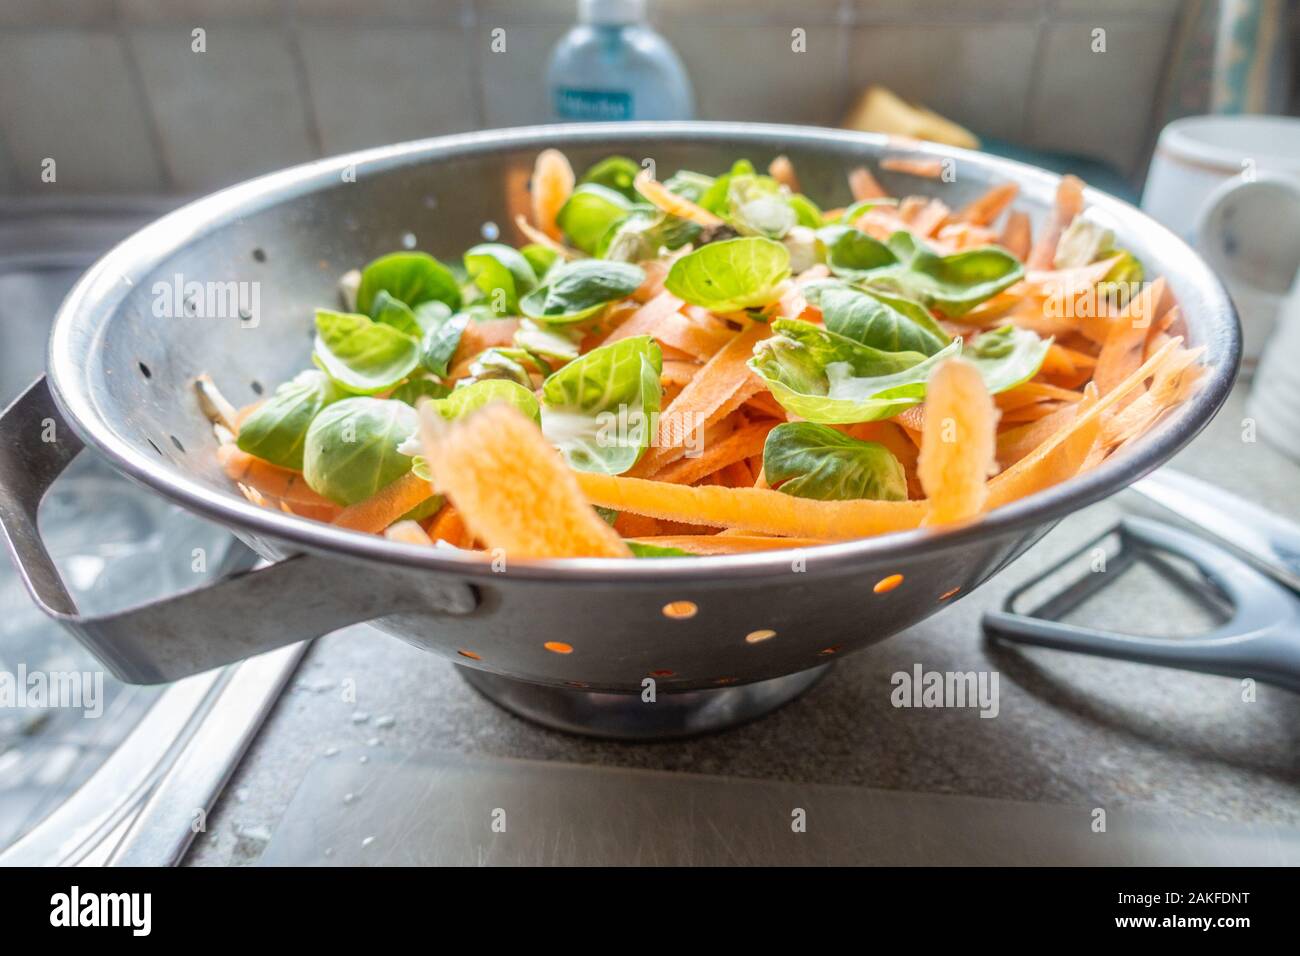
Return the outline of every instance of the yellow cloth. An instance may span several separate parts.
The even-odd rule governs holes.
[[[908,103],[883,86],[873,85],[862,93],[842,124],[845,128],[912,138],[972,149],[980,147],[979,139],[967,129],[924,107]]]

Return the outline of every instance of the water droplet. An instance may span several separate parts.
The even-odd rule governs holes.
[[[400,239],[402,246],[407,250],[416,248],[417,238],[414,233],[410,231],[403,233]]]
[[[353,713],[351,719],[354,724],[364,724],[370,722],[371,716],[368,712],[358,711]]]
[[[395,717],[391,715],[382,715],[376,719],[375,726],[380,729],[385,729],[393,727],[395,724]]]
[[[481,235],[486,239],[490,241],[494,241],[499,238],[500,234],[499,228],[495,222],[491,221],[485,221],[481,227]]]
[[[270,842],[272,835],[268,827],[264,826],[254,826],[248,827],[236,826],[234,855],[238,858],[247,859],[254,859],[261,855],[266,846]]]
[[[373,844],[375,840],[374,836],[370,836],[363,839],[361,843],[362,848],[366,848]]]
[[[326,749],[323,754],[327,758],[336,756],[340,753],[340,748],[336,746],[331,746]]]

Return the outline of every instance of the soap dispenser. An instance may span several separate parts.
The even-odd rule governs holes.
[[[586,122],[632,120],[684,120],[693,118],[693,96],[689,78],[673,48],[645,21],[645,0],[578,0],[578,23],[559,41],[551,56],[546,76],[553,122]]]

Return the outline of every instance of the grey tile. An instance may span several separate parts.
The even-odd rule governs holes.
[[[570,26],[576,22],[577,0],[471,0],[477,23],[481,26],[546,25],[559,25]]]
[[[178,0],[117,0],[122,20],[128,24],[185,24],[195,26],[205,26],[212,23],[254,19],[271,19],[279,16],[282,11],[280,0]]]
[[[1037,22],[1011,20],[964,26],[941,26],[897,23],[854,28],[849,49],[849,76],[854,95],[872,83],[882,84],[904,98],[922,104],[982,135],[1013,139],[1021,135],[1038,35]]]
[[[1153,110],[1170,33],[1161,23],[1127,22],[1106,25],[1106,53],[1092,52],[1092,25],[1085,23],[1055,23],[1046,28],[1038,78],[1029,114],[1028,141],[1038,147],[1073,152],[1109,161],[1128,174],[1140,166],[1153,119]]]
[[[1180,12],[1181,0],[1052,0],[1051,13],[1054,18],[1103,18],[1108,19],[1117,17],[1158,19],[1172,21]]]
[[[989,22],[995,20],[1035,18],[1043,14],[1052,0],[938,0],[848,0],[853,21],[860,23],[885,22],[902,22],[935,26],[953,23]]]
[[[0,35],[0,113],[19,188],[47,187],[40,178],[42,160],[49,156],[57,162],[57,188],[70,191],[153,191],[163,183],[163,173],[154,149],[146,108],[133,84],[123,43],[116,34],[81,29],[50,31],[11,31]]]
[[[478,125],[477,94],[472,32],[457,27],[340,29],[331,27],[303,26],[300,36],[312,98],[326,154],[470,129]]]
[[[676,19],[698,23],[719,21],[750,26],[758,24],[783,24],[836,23],[847,8],[843,0],[762,0],[649,0],[649,16],[657,25]]]
[[[471,22],[475,0],[364,0],[363,4],[355,0],[289,0],[289,8],[293,16],[305,22],[314,19],[340,19],[352,21],[358,26],[384,24],[395,22],[417,23],[461,24]],[[518,0],[517,5],[531,4],[534,0]],[[200,3],[205,0],[193,0]]]
[[[17,191],[17,183],[16,176],[8,146],[0,134],[0,194],[9,194]]]
[[[551,50],[568,29],[566,24],[505,26],[505,51],[493,52],[490,46],[492,23],[481,19],[475,48],[482,87],[484,122],[485,127],[500,127],[530,125],[548,121],[550,107],[545,82],[545,72]]]
[[[115,20],[115,0],[5,0],[0,6],[0,26],[106,26]]]
[[[176,187],[183,191],[208,190],[314,157],[305,106],[294,71],[288,37],[279,27],[255,28],[246,25],[215,23],[206,28],[206,51],[193,52],[190,29],[178,26],[137,27],[128,35],[159,130],[164,158]]]
[[[695,91],[697,118],[712,120],[748,120],[823,125],[837,125],[847,101],[843,72],[846,32],[831,24],[800,26],[806,32],[806,51],[793,52],[791,27],[727,25],[708,21],[667,20],[659,26],[683,60]]]

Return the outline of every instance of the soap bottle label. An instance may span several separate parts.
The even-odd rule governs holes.
[[[561,120],[586,121],[612,121],[629,120],[633,118],[633,103],[631,93],[619,91],[587,90],[561,87],[555,90],[555,113]]]

